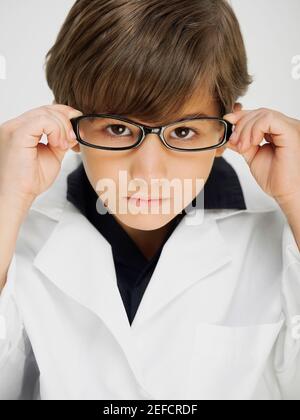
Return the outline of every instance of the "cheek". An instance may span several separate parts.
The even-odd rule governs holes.
[[[98,182],[104,179],[109,180],[117,185],[118,181],[119,171],[122,170],[126,170],[126,166],[122,165],[124,161],[120,162],[120,159],[116,159],[116,156],[111,153],[107,151],[89,149],[82,152],[82,160],[88,177],[90,181],[94,188],[95,188]]]
[[[215,152],[202,152],[188,157],[184,162],[178,163],[176,167],[174,167],[173,174],[174,178],[180,178],[181,182],[184,183],[184,181],[190,181],[201,180],[205,183],[211,171],[213,165]]]
[[[202,152],[196,156],[191,157],[187,162],[187,164],[181,166],[180,171],[180,178],[185,190],[186,196],[186,200],[183,196],[184,202],[184,208],[190,203],[191,196],[194,199],[200,192],[203,189],[211,171],[213,165],[215,152]]]

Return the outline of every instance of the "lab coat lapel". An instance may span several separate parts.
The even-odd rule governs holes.
[[[227,248],[226,243],[220,231],[217,220],[210,214],[208,214],[199,225],[191,225],[187,223],[187,217],[183,218],[164,246],[160,258],[145,292],[132,324],[132,328],[137,328],[141,326],[148,320],[195,283],[199,282],[207,276],[228,263],[232,260],[232,256]]]
[[[131,331],[127,316],[117,285],[111,246],[89,221],[69,203],[67,203],[55,228],[45,244],[36,256],[33,262],[34,267],[41,271],[58,289],[100,318],[120,346],[127,358],[130,367],[137,381],[139,389],[143,391],[143,395],[149,396],[142,383],[142,376],[137,363],[138,359],[134,342],[131,338]]]
[[[135,338],[141,327],[143,331],[144,323],[164,308],[188,288],[231,261],[231,256],[214,218],[208,219],[198,226],[188,225],[184,217],[166,243],[152,277],[143,297],[131,327],[118,288],[111,246],[97,230],[71,203],[67,203],[63,210],[60,218],[52,233],[36,256],[33,263],[34,267],[39,270],[61,291],[98,316],[118,342],[124,353],[139,385],[143,389],[144,395],[148,395],[143,384],[143,377],[139,363],[138,349],[135,344]]]
[[[111,246],[89,221],[69,203],[67,203],[54,230],[43,247],[36,256],[34,260],[34,266],[38,269],[62,291],[76,301],[98,315],[122,345],[127,342],[130,326],[117,285]]]
[[[131,332],[139,327],[192,285],[231,261],[232,257],[220,232],[217,221],[214,217],[207,217],[198,225],[189,225],[186,218],[183,218],[164,246],[159,260],[145,292],[131,327],[118,288],[111,246],[89,221],[68,202],[53,232],[35,258],[34,265],[38,269],[61,290],[69,296],[99,316],[114,335],[121,345],[128,345]]]

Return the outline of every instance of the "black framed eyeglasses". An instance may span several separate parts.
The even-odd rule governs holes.
[[[231,135],[233,126],[230,122],[218,117],[198,117],[194,118],[177,120],[165,126],[153,127],[141,124],[118,115],[110,114],[87,114],[70,120],[79,143],[88,147],[105,150],[117,151],[133,149],[139,147],[142,143],[147,135],[153,133],[158,135],[165,146],[169,149],[177,151],[188,152],[204,151],[221,147],[228,141]]]

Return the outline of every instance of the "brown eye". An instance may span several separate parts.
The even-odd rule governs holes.
[[[122,136],[130,135],[132,134],[128,128],[129,127],[127,127],[123,125],[110,125],[106,127],[108,128],[107,129],[111,131],[113,135],[120,136],[124,135]],[[127,129],[129,132],[130,133],[126,132]],[[125,135],[124,133],[125,130]]]
[[[192,137],[187,135],[191,132],[195,133],[194,131],[187,127],[178,127],[172,132],[176,134],[177,135],[173,137],[179,139],[189,139]]]

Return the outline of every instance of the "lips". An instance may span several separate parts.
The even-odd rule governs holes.
[[[157,198],[158,197],[152,198],[140,197],[134,196],[130,196],[126,198],[130,199],[134,199],[144,201],[149,201],[162,200],[164,199],[159,197]]]
[[[138,197],[136,197],[130,196],[132,197],[127,197],[127,200],[139,206],[142,205],[152,205],[154,204],[161,205],[164,200],[167,200],[162,198],[154,199],[146,199]]]

